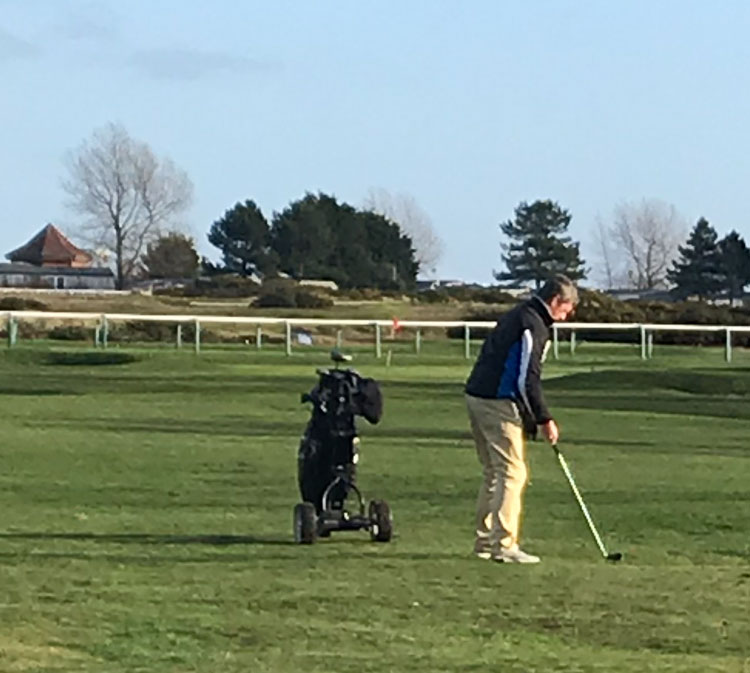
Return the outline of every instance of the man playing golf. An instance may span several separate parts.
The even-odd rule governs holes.
[[[520,550],[519,537],[523,495],[528,473],[525,456],[525,437],[535,438],[539,426],[543,435],[554,446],[558,441],[559,431],[546,406],[540,382],[541,368],[549,338],[550,327],[554,322],[566,320],[578,303],[578,291],[572,281],[564,275],[556,275],[545,283],[539,293],[516,307],[503,317],[486,339],[465,387],[469,418],[478,456],[483,472],[477,503],[475,554],[481,558],[514,563],[538,563],[540,558]]]

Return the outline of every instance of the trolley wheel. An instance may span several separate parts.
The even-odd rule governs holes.
[[[295,504],[293,521],[294,537],[295,542],[299,544],[313,544],[317,535],[317,524],[315,507],[312,503],[306,502]]]
[[[374,500],[369,502],[369,517],[371,525],[370,530],[370,536],[373,541],[380,542],[388,542],[392,539],[393,525],[393,520],[389,505],[385,500]]]

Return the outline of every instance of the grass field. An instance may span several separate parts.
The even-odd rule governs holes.
[[[95,364],[87,350],[53,351],[47,346],[23,347],[0,354],[2,410],[0,569],[0,671],[337,672],[461,671],[539,672],[750,671],[750,444],[750,356],[737,350],[733,366],[724,365],[719,349],[659,349],[653,362],[641,363],[634,348],[580,346],[576,357],[548,363],[546,389],[563,431],[562,447],[609,547],[626,555],[619,566],[602,562],[550,449],[536,442],[530,448],[532,482],[526,497],[525,546],[544,560],[538,567],[497,565],[471,556],[473,511],[479,471],[467,427],[461,388],[469,367],[458,345],[426,348],[421,358],[398,351],[390,368],[362,350],[354,364],[383,382],[387,413],[379,426],[362,425],[360,483],[366,496],[387,498],[395,514],[396,536],[390,545],[374,545],[365,533],[341,533],[307,548],[291,544],[291,514],[296,501],[295,454],[308,414],[298,395],[313,386],[315,367],[327,364],[322,351],[285,357],[278,351],[205,350],[200,356],[163,350],[110,350]]]

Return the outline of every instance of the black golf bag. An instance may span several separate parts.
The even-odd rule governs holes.
[[[356,417],[361,416],[374,425],[378,423],[384,410],[379,384],[373,379],[363,377],[353,369],[320,369],[318,373],[319,381],[311,391],[302,395],[302,402],[312,402],[312,415],[307,425],[298,450],[298,483],[302,501],[295,509],[295,538],[300,542],[312,542],[316,536],[328,536],[332,530],[370,529],[373,539],[384,541],[390,540],[391,530],[390,512],[385,501],[371,501],[369,516],[365,516],[363,498],[356,484],[356,474],[359,457]],[[349,512],[345,507],[345,500],[353,492],[357,495],[359,512]],[[347,360],[336,352],[332,357],[337,363]]]

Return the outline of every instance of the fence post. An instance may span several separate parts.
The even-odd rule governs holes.
[[[415,335],[415,352],[418,356],[419,355],[421,351],[421,329],[417,328]]]
[[[381,332],[380,323],[374,323],[375,329],[375,354],[376,358],[381,358],[382,354],[381,337]]]
[[[647,360],[646,339],[646,330],[644,325],[640,325],[641,352],[641,360]]]
[[[108,344],[108,320],[106,314],[102,314],[101,319],[101,341],[102,347],[106,349]]]
[[[647,358],[652,360],[653,356],[653,349],[654,335],[652,330],[647,333]]]
[[[553,324],[553,355],[555,360],[559,359],[559,339],[558,328],[557,324]]]
[[[8,348],[15,346],[17,339],[17,322],[15,316],[8,314],[7,328]]]
[[[94,332],[94,347],[97,348],[100,346],[101,337],[100,333],[101,331],[100,326],[98,323],[95,327]]]
[[[470,340],[470,327],[467,323],[464,326],[464,353],[465,359],[470,359],[471,355]]]
[[[182,324],[178,323],[176,327],[176,348],[181,350],[182,346]]]
[[[285,321],[285,352],[287,356],[291,356],[292,352],[291,331],[291,325],[289,321]]]
[[[261,351],[262,347],[262,328],[259,324],[256,329],[256,349]]]
[[[195,353],[198,354],[200,353],[201,341],[200,339],[201,327],[200,321],[197,318],[194,323],[195,336],[194,343]]]
[[[725,359],[728,364],[732,361],[732,344],[731,329],[727,327],[726,331],[725,352]]]
[[[576,346],[576,334],[575,330],[571,330],[570,337],[570,350],[571,356],[575,354]]]

